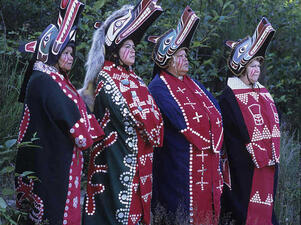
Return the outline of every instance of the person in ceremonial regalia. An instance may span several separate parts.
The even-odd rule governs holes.
[[[91,225],[96,224],[150,224],[150,207],[152,191],[152,172],[153,146],[162,146],[163,136],[163,124],[160,112],[142,79],[134,71],[132,67],[135,61],[135,47],[139,42],[146,30],[162,12],[162,8],[158,5],[156,0],[141,0],[136,7],[126,5],[116,11],[101,24],[94,33],[92,45],[89,54],[87,64],[87,71],[84,86],[80,91],[89,106],[93,110],[103,129],[106,136],[104,140],[96,144],[91,152],[88,173],[87,191],[84,204],[83,224]]]
[[[217,224],[220,210],[220,199],[223,183],[222,177],[219,165],[220,161],[220,151],[223,140],[223,131],[221,114],[216,99],[197,81],[188,76],[189,66],[187,55],[190,42],[200,20],[188,5],[182,15],[176,29],[172,29],[160,36],[151,36],[147,39],[154,43],[153,58],[155,63],[153,80],[149,83],[149,89],[161,111],[164,122],[164,138],[163,147],[154,150],[153,179],[153,188],[152,211],[154,215],[154,224]],[[160,214],[163,209],[168,216],[160,220]]]
[[[82,151],[92,146],[93,142],[102,139],[104,132],[93,115],[88,114],[83,100],[69,81],[68,75],[73,63],[75,47],[75,38],[80,15],[85,5],[77,0],[66,1],[62,0],[60,4],[57,24],[51,24],[46,28],[37,41],[30,42],[20,47],[21,51],[34,53],[33,57],[25,76],[21,89],[20,101],[24,103],[23,117],[20,126],[18,141],[21,146],[18,150],[16,162],[16,205],[19,210],[28,212],[28,219],[19,224],[42,224],[46,223],[52,225],[65,224],[80,225],[81,221],[80,193],[81,175],[83,163]]]
[[[227,85],[219,99],[221,109],[224,123],[225,137],[224,141],[229,163],[230,175],[229,185],[224,186],[221,203],[221,224],[234,224],[263,225],[278,224],[273,210],[275,193],[277,184],[277,166],[279,162],[280,148],[280,137],[279,118],[273,98],[265,87],[258,82],[261,72],[260,68],[264,58],[266,50],[275,32],[275,30],[266,18],[262,18],[257,27],[252,37],[248,36],[242,40],[236,41],[227,41],[226,45],[230,47],[231,51],[228,62],[228,66],[234,77],[228,78]]]

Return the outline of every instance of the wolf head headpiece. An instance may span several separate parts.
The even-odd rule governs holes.
[[[187,6],[182,14],[179,22],[176,29],[171,29],[162,35],[160,36],[149,36],[147,40],[155,44],[154,49],[152,55],[152,57],[158,67],[162,68],[166,68],[168,65],[168,60],[174,55],[176,51],[182,48],[188,49],[192,38],[195,32],[199,22],[199,18],[189,6]]]
[[[232,49],[230,56],[227,63],[229,68],[235,76],[239,76],[243,73],[249,62],[256,58],[264,59],[266,50],[275,32],[275,30],[269,22],[264,16],[259,23],[252,37],[248,36],[242,40],[236,41],[226,41],[226,45]]]
[[[141,0],[135,7],[128,5],[123,6],[122,8],[116,11],[110,16],[101,24],[95,26],[96,30],[93,36],[93,40],[91,48],[89,52],[88,59],[86,65],[87,70],[83,88],[82,87],[81,92],[87,88],[89,83],[93,82],[98,74],[102,68],[106,55],[111,54],[116,51],[116,50],[124,40],[131,39],[136,46],[140,42],[142,37],[144,33],[148,28],[163,11],[161,6],[157,5],[157,0]]]
[[[19,51],[23,52],[34,53],[34,55],[27,69],[21,88],[19,99],[20,102],[24,102],[25,93],[27,84],[32,73],[33,65],[35,61],[41,61],[46,64],[51,65],[55,65],[58,61],[60,55],[67,45],[67,44],[71,43],[75,45],[76,32],[78,28],[78,25],[81,13],[84,8],[84,4],[77,0],[61,0],[59,8],[59,15],[56,24],[50,24],[42,33],[37,40],[26,43],[19,46]]]

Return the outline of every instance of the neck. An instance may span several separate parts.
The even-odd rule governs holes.
[[[168,72],[172,75],[180,79],[185,75],[178,73],[178,71],[173,67],[169,67],[165,70]]]
[[[250,87],[253,87],[254,86],[254,82],[253,84],[249,79],[247,75],[243,75],[238,78],[246,85]]]

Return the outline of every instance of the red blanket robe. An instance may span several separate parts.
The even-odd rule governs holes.
[[[222,111],[225,122],[225,133],[233,138],[225,138],[225,142],[228,154],[233,155],[234,142],[235,132],[228,133],[232,129],[226,124],[230,124],[230,118],[225,107],[232,108],[234,113],[236,103],[242,116],[244,125],[246,128],[249,139],[244,141],[245,149],[248,153],[254,165],[254,170],[251,177],[252,181],[249,194],[249,200],[247,208],[245,223],[249,225],[272,224],[272,217],[273,205],[275,165],[279,163],[280,143],[280,138],[279,117],[273,99],[267,90],[261,85],[257,83],[255,88],[249,88],[238,78],[229,78],[228,85],[233,92],[235,105],[233,102],[230,106],[225,106],[226,101],[231,102],[230,97],[224,93],[221,99],[226,99],[221,102]],[[235,156],[231,156],[233,160],[229,159],[230,165],[235,175],[234,166],[238,171],[240,168],[236,162]],[[232,191],[232,197],[239,193],[243,192],[235,187]],[[232,126],[240,127],[243,125],[235,124],[240,121],[237,116]],[[239,185],[237,179],[233,185]]]
[[[122,224],[135,225],[139,222],[146,224],[150,224],[150,207],[152,192],[152,176],[153,146],[161,146],[163,139],[163,121],[159,110],[142,79],[136,75],[133,71],[127,71],[123,66],[115,66],[111,61],[105,61],[104,66],[98,77],[98,83],[96,92],[94,112],[96,117],[100,122],[106,135],[105,139],[93,147],[90,157],[88,176],[87,194],[85,202],[85,212],[83,218],[83,224],[91,225],[95,224]]]

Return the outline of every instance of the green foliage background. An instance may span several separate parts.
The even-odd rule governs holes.
[[[282,162],[295,169],[291,170],[280,166],[280,175],[279,179],[281,196],[279,198],[288,200],[276,204],[281,224],[296,224],[295,216],[299,222],[300,202],[293,201],[300,198],[300,139],[292,130],[300,131],[301,125],[300,107],[301,103],[300,96],[301,54],[301,8],[299,0],[163,0],[159,3],[165,11],[146,33],[148,35],[159,35],[171,28],[175,27],[182,12],[186,5],[190,6],[200,18],[200,23],[191,45],[190,54],[190,75],[199,80],[216,96],[223,90],[229,72],[225,64],[230,50],[224,46],[224,40],[237,40],[253,34],[255,28],[262,16],[266,16],[276,30],[275,36],[268,49],[261,77],[261,83],[267,87],[273,96],[283,120],[288,122],[285,129],[286,138],[284,142],[290,144],[282,145]],[[16,144],[8,142],[16,138],[23,105],[16,102],[23,78],[30,56],[20,54],[17,50],[20,41],[35,40],[49,23],[55,23],[59,0],[0,0],[0,143],[3,143],[0,147],[0,218],[4,215],[14,215],[9,211],[2,212],[4,204],[1,196],[13,196],[9,188],[13,185],[9,178],[13,171]],[[138,1],[120,0],[113,1],[105,0],[82,0],[86,5],[82,18],[78,35],[77,56],[72,72],[71,82],[79,89],[84,79],[85,70],[84,66],[91,43],[93,32],[93,25],[95,21],[104,21],[107,16],[124,4],[136,4]],[[135,68],[137,73],[147,82],[151,79],[153,63],[151,59],[152,45],[143,40],[138,47]],[[282,181],[288,177],[292,178],[289,183]],[[294,182],[296,174],[298,179]]]

